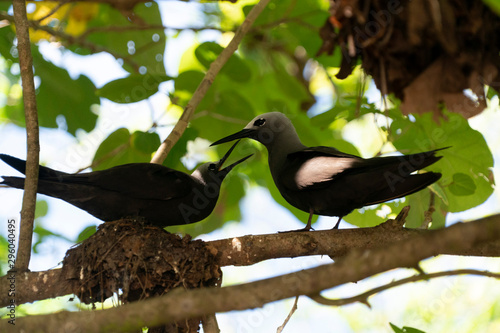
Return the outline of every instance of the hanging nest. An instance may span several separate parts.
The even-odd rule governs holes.
[[[116,294],[120,302],[125,303],[162,295],[177,287],[188,289],[204,287],[219,287],[221,283],[222,273],[213,255],[201,240],[191,240],[190,236],[180,237],[157,227],[146,226],[135,220],[121,220],[113,222],[107,222],[100,225],[96,233],[80,244],[68,251],[63,261],[62,275],[72,286],[73,293],[83,302],[87,304],[101,302]],[[194,319],[176,325],[175,332],[195,332],[199,328],[200,319]]]
[[[392,1],[378,0],[331,0],[330,17],[320,31],[323,44],[318,54],[325,53],[331,54],[338,45],[342,54],[342,62],[337,77],[341,79],[346,78],[360,60],[365,71],[372,76],[377,86],[383,94],[392,93],[402,101],[401,110],[406,114],[433,111],[438,117],[442,106],[446,106],[448,110],[459,113],[468,118],[480,113],[486,106],[484,86],[488,85],[498,92],[500,88],[500,18],[481,1],[457,0]]]

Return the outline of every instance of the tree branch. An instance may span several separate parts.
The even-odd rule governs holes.
[[[163,142],[153,157],[150,163],[162,164],[171,149],[183,134],[196,108],[204,97],[220,70],[236,50],[239,44],[245,35],[250,29],[252,24],[269,2],[271,0],[260,0],[251,10],[240,27],[236,31],[234,36],[228,45],[221,53],[216,60],[212,62],[205,76],[197,88],[184,110],[179,120],[174,127],[172,131]]]
[[[431,235],[437,231],[410,229],[402,228],[396,220],[391,220],[381,225],[369,228],[347,229],[275,234],[261,235],[251,235],[206,242],[216,256],[220,266],[243,266],[250,265],[264,260],[276,258],[289,258],[313,255],[327,255],[334,258],[345,257],[349,251],[370,251],[380,247],[387,247],[396,242],[409,240],[414,237]],[[62,277],[60,268],[47,271],[23,273],[16,273],[16,303],[19,304],[66,295],[72,293],[70,286]],[[436,255],[441,254],[454,255],[500,257],[500,239],[479,243],[472,247],[452,247],[442,248]],[[0,278],[0,307],[8,305],[9,274]],[[477,229],[484,228],[484,219],[466,223],[458,223],[457,226]],[[486,218],[492,223],[500,223],[500,214]],[[442,232],[447,232],[447,228]]]
[[[33,61],[31,53],[28,22],[26,11],[26,5],[24,0],[17,0],[13,1],[14,19],[16,26],[17,45],[22,83],[24,108],[25,112],[27,143],[26,176],[24,188],[19,236],[19,246],[15,266],[16,270],[21,271],[27,271],[30,259],[33,233],[33,228],[35,213],[37,188],[38,184],[39,147],[39,137],[38,120],[33,72]]]
[[[29,332],[35,330],[52,332],[77,327],[83,332],[95,332],[100,330],[130,332],[146,326],[153,327],[189,318],[196,318],[209,314],[260,307],[267,303],[300,295],[309,295],[316,294],[324,290],[350,282],[355,282],[376,274],[399,267],[416,267],[420,261],[451,249],[460,250],[467,250],[478,244],[498,239],[500,235],[500,220],[496,217],[482,219],[474,223],[457,224],[445,229],[433,231],[383,247],[368,251],[353,251],[333,264],[329,264],[298,272],[245,284],[220,288],[208,288],[185,290],[177,289],[163,296],[100,311],[76,312],[62,312],[46,315],[29,316],[17,319],[16,328]],[[6,329],[9,324],[3,319],[0,323],[0,330]]]
[[[466,275],[464,274],[482,276],[500,279],[500,273],[494,273],[486,271],[481,271],[473,269],[459,269],[457,270],[447,271],[425,274],[417,274],[400,280],[394,281],[389,283],[367,291],[358,295],[352,297],[339,299],[329,299],[324,297],[319,294],[311,295],[306,295],[310,298],[320,304],[332,306],[340,306],[352,303],[359,302],[371,307],[368,301],[368,298],[373,295],[392,288],[412,282],[427,280],[440,277],[460,275]]]

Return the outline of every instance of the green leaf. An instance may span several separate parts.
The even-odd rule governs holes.
[[[484,3],[494,12],[499,16],[500,16],[500,2],[497,0],[483,0],[483,4]]]
[[[146,163],[150,162],[153,152],[160,146],[160,140],[158,134],[154,133],[148,133],[137,131],[131,134],[124,128],[120,128],[108,136],[101,144],[97,150],[93,160],[93,162],[96,166],[92,169],[97,170],[106,169],[115,166],[130,163]]]
[[[47,201],[45,200],[37,200],[36,202],[35,215],[35,219],[41,218],[47,215],[49,207]]]
[[[246,123],[254,117],[254,113],[253,108],[248,99],[235,90],[213,90],[218,92],[213,94],[213,98],[200,104],[197,110],[207,110],[207,113],[192,120],[191,125],[198,130],[200,136],[209,140],[214,141],[220,138],[222,133],[232,133],[238,131],[246,125]]]
[[[495,96],[499,96],[498,91],[496,91],[493,87],[489,86],[488,88],[487,86],[487,92],[486,96],[488,100],[490,100]],[[500,102],[500,97],[499,99],[499,104]]]
[[[250,69],[244,61],[237,55],[233,54],[228,60],[221,70],[221,73],[228,76],[230,78],[235,81],[242,82],[246,82],[250,79],[251,75]],[[208,69],[211,63],[217,58],[224,48],[218,44],[214,42],[206,42],[201,44],[195,49],[194,53],[198,61],[207,69]]]
[[[421,115],[414,115],[414,122],[406,117],[394,119],[391,125],[391,131],[395,136],[393,143],[398,150],[406,154],[420,152],[432,149],[450,147],[437,153],[443,158],[439,161],[425,169],[442,173],[442,177],[438,184],[445,194],[448,201],[448,211],[453,212],[463,211],[483,203],[493,192],[493,177],[491,169],[493,165],[493,158],[490,150],[482,134],[471,128],[468,122],[460,114],[445,112],[442,119],[437,122],[433,120],[431,112]],[[453,176],[458,173],[469,177],[460,176]]]
[[[388,202],[378,205],[370,206],[355,210],[351,213],[342,218],[347,222],[358,227],[372,227],[380,224],[386,221],[390,218],[394,218],[407,203],[401,203],[400,199],[395,201]]]
[[[137,74],[132,74],[127,77],[109,82],[101,88],[97,90],[97,95],[108,99],[117,103],[134,103],[146,99],[154,94],[158,91],[159,84],[172,79],[173,78],[166,75],[147,74],[143,75]]]
[[[13,56],[12,51],[15,47],[14,45],[15,33],[10,25],[3,26],[5,27],[0,28],[0,54],[1,54],[3,58],[7,59],[13,62],[18,62],[17,58]]]
[[[80,243],[82,242],[91,236],[97,231],[97,227],[93,225],[94,226],[89,226],[83,229],[78,236],[75,242],[76,243]]]
[[[89,28],[98,28],[103,29],[89,35],[87,39],[90,43],[100,46],[106,50],[112,51],[116,58],[123,62],[123,68],[128,71],[137,73],[137,67],[143,67],[148,74],[165,74],[165,68],[163,59],[166,43],[166,36],[163,28],[153,29],[138,29],[141,21],[147,22],[148,25],[155,25],[159,27],[163,26],[158,5],[155,1],[146,3],[140,3],[134,6],[132,15],[135,19],[129,19],[120,11],[108,5],[101,4],[99,12],[95,18],[89,22]],[[120,29],[114,30],[109,29],[110,26],[128,28],[121,30]],[[72,50],[82,53],[82,50],[73,47]],[[89,50],[83,50],[84,53]]]
[[[33,48],[33,60],[35,71],[35,75],[40,78],[40,85],[37,92],[37,103],[39,122],[41,127],[58,128],[56,117],[63,115],[67,125],[67,131],[74,135],[77,129],[82,129],[89,132],[95,127],[97,116],[91,110],[92,104],[99,104],[99,99],[95,94],[96,88],[90,79],[83,75],[74,80],[69,75],[67,71],[47,61]],[[24,124],[24,115],[19,115],[23,122]]]
[[[150,133],[146,132],[136,131],[131,136],[131,148],[137,151],[146,155],[150,155],[157,150],[161,143],[159,136],[155,133]]]
[[[474,194],[476,189],[476,186],[473,180],[469,175],[462,173],[455,173],[452,178],[453,178],[453,182],[449,185],[449,189],[454,195],[461,196],[466,196]]]
[[[413,328],[409,327],[406,326],[401,329],[402,328],[399,328],[393,324],[391,323],[389,323],[391,327],[395,333],[425,333],[425,332],[418,329]]]

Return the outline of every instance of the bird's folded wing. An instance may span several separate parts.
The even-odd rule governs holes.
[[[439,160],[442,156],[435,156],[435,153],[441,149],[414,154],[371,158],[365,159],[352,155],[341,152],[333,148],[327,147],[312,147],[288,155],[286,165],[280,174],[280,182],[288,188],[292,190],[312,190],[326,187],[333,181],[339,177],[347,177],[357,175],[353,180],[360,182],[366,182],[370,183],[374,181],[373,177],[379,178],[380,176],[388,173],[392,173],[401,177],[406,177],[412,173],[428,166]]]
[[[298,152],[292,153],[287,156],[287,160],[284,169],[280,172],[279,181],[286,187],[291,190],[317,189],[325,186],[337,176],[345,171],[358,165],[363,159],[359,157],[341,152],[333,148],[327,147],[311,147]]]
[[[90,186],[109,191],[117,192],[138,199],[168,200],[189,194],[196,182],[187,174],[157,164],[145,163],[133,163],[119,166],[104,170],[81,174],[65,174],[62,179],[55,179],[45,178],[44,180],[53,181]]]

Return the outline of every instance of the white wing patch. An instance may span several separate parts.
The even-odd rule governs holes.
[[[324,156],[320,156],[308,160],[302,164],[295,174],[295,182],[300,189],[310,186],[314,184],[332,180],[337,175],[353,166],[357,160],[352,158],[332,157]]]

